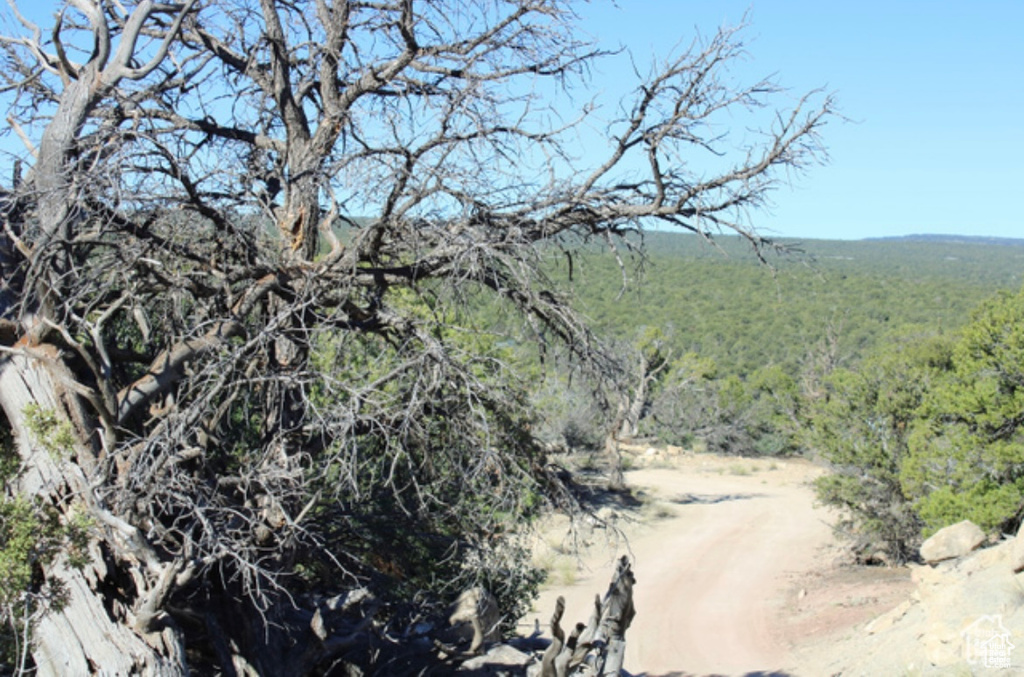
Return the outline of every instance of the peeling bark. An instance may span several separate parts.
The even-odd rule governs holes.
[[[71,568],[63,558],[47,569],[45,576],[67,590],[67,603],[59,613],[45,613],[34,628],[32,655],[40,675],[91,674],[101,670],[109,674],[185,675],[187,671],[181,639],[173,628],[167,627],[155,632],[141,634],[132,630],[131,609],[122,617],[112,616],[99,589],[109,573],[103,560],[95,558],[82,569]],[[31,404],[67,415],[68,409],[80,409],[57,375],[63,368],[59,363],[48,363],[21,355],[0,355],[0,402],[14,435],[17,449],[26,470],[19,480],[19,492],[49,502],[65,514],[79,509],[90,515],[91,485],[81,465],[53,455],[36,444],[26,425],[25,410]],[[88,441],[95,441],[95,430],[85,427],[86,418],[79,413],[74,433],[80,444],[68,452],[80,455],[95,453]],[[97,526],[95,538],[112,544]]]

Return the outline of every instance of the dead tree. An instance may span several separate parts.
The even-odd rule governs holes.
[[[618,402],[605,438],[605,454],[609,463],[609,473],[608,488],[614,491],[622,491],[625,487],[620,441],[635,438],[639,433],[639,424],[645,410],[650,404],[652,387],[666,372],[671,365],[670,354],[664,349],[661,332],[648,330],[637,348],[618,348],[619,358],[625,364],[619,370],[622,381],[617,384]]]
[[[567,639],[561,623],[565,610],[565,599],[558,597],[551,623],[553,641],[542,657],[540,677],[566,677],[571,675],[608,676],[621,675],[625,653],[625,634],[631,624],[636,612],[633,603],[633,586],[636,582],[628,558],[623,556],[618,563],[608,590],[604,597],[597,596],[592,614],[587,625],[578,622]]]
[[[752,146],[722,133],[718,120],[771,105],[780,88],[770,80],[732,87],[719,74],[743,50],[736,31],[727,29],[658,66],[610,122],[606,154],[587,165],[574,159],[572,124],[553,128],[547,107],[575,102],[560,87],[586,86],[587,66],[604,52],[575,38],[572,7],[556,0],[355,2],[68,0],[49,27],[38,27],[9,2],[19,33],[0,38],[9,126],[25,143],[24,172],[2,201],[0,320],[0,423],[15,441],[18,469],[4,490],[89,526],[88,563],[80,567],[62,559],[40,569],[38,579],[62,584],[67,600],[35,624],[32,656],[40,674],[85,674],[100,666],[112,673],[185,674],[191,662],[229,673],[297,674],[338,661],[367,627],[369,615],[326,613],[321,603],[369,585],[380,597],[401,588],[406,599],[440,579],[450,591],[497,580],[507,604],[526,577],[507,539],[547,486],[524,395],[494,352],[465,340],[477,329],[458,312],[467,299],[487,297],[520,318],[536,342],[560,345],[594,375],[609,377],[615,365],[540,266],[546,242],[565,247],[595,239],[611,243],[652,221],[709,236],[725,230],[770,247],[744,219],[781,179],[822,159],[819,131],[833,111],[831,99],[812,94],[766,120],[763,139]],[[46,411],[62,442],[48,451],[30,422],[29,411]],[[711,173],[699,164],[702,154],[724,169]]]

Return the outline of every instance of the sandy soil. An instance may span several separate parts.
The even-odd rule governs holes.
[[[573,576],[565,561],[554,564],[555,583],[545,590],[524,623],[545,630],[556,597],[563,594],[567,602],[566,621],[586,621],[596,592],[603,593],[617,556],[627,551],[634,557],[636,618],[627,636],[626,670],[635,675],[659,676],[706,675],[817,675],[821,666],[809,662],[809,647],[830,642],[895,605],[910,589],[909,575],[899,570],[861,569],[838,566],[827,513],[816,506],[808,483],[821,470],[803,461],[757,461],[697,455],[680,457],[658,467],[633,470],[626,476],[630,486],[643,493],[645,506],[636,512],[620,511],[618,523],[629,538],[627,543],[604,540],[596,530],[591,536],[594,545],[583,555]]]

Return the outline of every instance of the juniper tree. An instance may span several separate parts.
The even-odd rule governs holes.
[[[746,220],[781,180],[823,158],[819,132],[832,113],[832,101],[818,93],[792,99],[771,80],[736,85],[726,74],[744,48],[736,30],[725,29],[653,67],[607,123],[603,155],[580,154],[572,143],[594,109],[586,95],[588,67],[607,53],[574,36],[574,5],[553,0],[347,1],[217,0],[73,0],[56,4],[52,26],[36,26],[10,1],[9,18],[18,31],[2,39],[4,91],[11,133],[24,142],[23,171],[4,196],[0,264],[0,405],[15,442],[19,468],[4,490],[89,525],[88,558],[78,567],[59,557],[38,564],[37,581],[60,580],[67,598],[36,622],[31,656],[42,674],[90,672],[184,674],[190,665],[257,674],[296,674],[324,668],[365,639],[373,615],[378,633],[400,614],[400,601],[424,605],[471,581],[504,585],[507,614],[529,579],[507,542],[515,527],[553,487],[530,433],[530,411],[496,344],[470,340],[463,301],[484,293],[521,318],[538,344],[560,348],[598,375],[615,365],[538,264],[546,252],[596,239],[615,248],[623,234],[655,223],[708,235],[737,231],[758,247],[770,246]],[[68,429],[54,451],[28,429],[31,410]],[[729,117],[742,110],[771,112],[760,134],[729,134]]]

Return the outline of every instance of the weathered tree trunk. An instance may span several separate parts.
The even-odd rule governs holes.
[[[602,676],[621,674],[625,652],[625,633],[636,614],[633,602],[633,587],[635,580],[628,558],[624,555],[619,562],[615,574],[601,606],[601,615],[597,630],[594,635],[594,644],[599,645],[603,642],[606,649],[599,653],[599,658],[595,663],[596,673]]]
[[[553,641],[542,658],[541,677],[567,677],[571,675],[605,676],[621,675],[625,652],[625,634],[635,615],[632,592],[635,581],[628,558],[624,556],[620,560],[608,590],[603,599],[596,596],[594,609],[588,624],[578,623],[568,639],[560,624],[565,610],[565,601],[563,597],[558,598],[551,623]]]
[[[21,350],[28,354],[9,353],[0,357],[0,404],[10,424],[24,469],[18,481],[18,493],[51,504],[66,516],[80,510],[94,520],[95,537],[90,545],[91,561],[82,569],[71,568],[62,557],[44,570],[45,578],[60,585],[67,592],[66,604],[58,611],[46,612],[34,627],[32,654],[40,675],[129,674],[180,675],[187,673],[181,639],[171,626],[155,627],[149,632],[135,631],[136,610],[104,598],[101,588],[123,579],[135,583],[134,598],[140,600],[147,578],[143,571],[129,572],[111,570],[127,563],[112,554],[121,552],[112,531],[98,514],[85,468],[92,466],[100,446],[91,420],[70,388],[71,375],[60,362],[59,350],[51,345],[15,345],[12,350]],[[36,443],[26,424],[26,408],[34,404],[70,422],[76,442],[74,450],[67,450],[68,458],[59,458]]]
[[[75,356],[66,348],[47,342],[59,318],[47,316],[63,294],[70,262],[65,244],[74,234],[83,200],[72,170],[80,134],[99,101],[123,79],[142,80],[161,64],[195,0],[173,8],[174,21],[162,23],[164,32],[148,63],[141,64],[135,47],[154,13],[167,13],[168,7],[146,0],[134,6],[122,25],[117,46],[99,4],[74,3],[87,19],[94,36],[94,49],[86,63],[75,67],[63,56],[55,66],[64,84],[56,108],[43,133],[30,179],[36,202],[36,215],[42,237],[17,247],[28,268],[39,268],[34,279],[24,279],[0,301],[0,312],[11,335],[0,348],[0,404],[12,432],[22,468],[15,489],[18,494],[51,505],[65,520],[82,513],[92,522],[88,564],[76,569],[61,557],[43,568],[43,576],[66,592],[65,604],[45,614],[33,627],[32,655],[40,675],[129,674],[177,675],[187,673],[181,636],[160,608],[181,569],[180,563],[161,561],[136,529],[107,511],[92,490],[103,483],[102,460],[107,448],[97,420],[98,396],[90,387],[80,384],[68,365]],[[45,449],[28,429],[27,410],[33,404],[71,427],[71,449]],[[19,267],[6,246],[2,262],[6,270]],[[4,214],[8,234],[21,225]],[[109,434],[113,432],[111,417],[106,416]],[[60,41],[59,23],[53,40]]]
[[[616,415],[605,437],[605,455],[608,460],[609,467],[607,488],[612,491],[622,491],[625,487],[625,483],[621,450],[619,444],[619,436],[626,423],[626,417],[628,413],[628,405],[624,397],[619,403]]]
[[[648,359],[641,352],[638,371],[639,377],[638,382],[624,416],[619,433],[620,437],[628,439],[636,437],[639,433],[639,422],[648,399],[650,386],[656,373],[650,373],[650,365]]]

